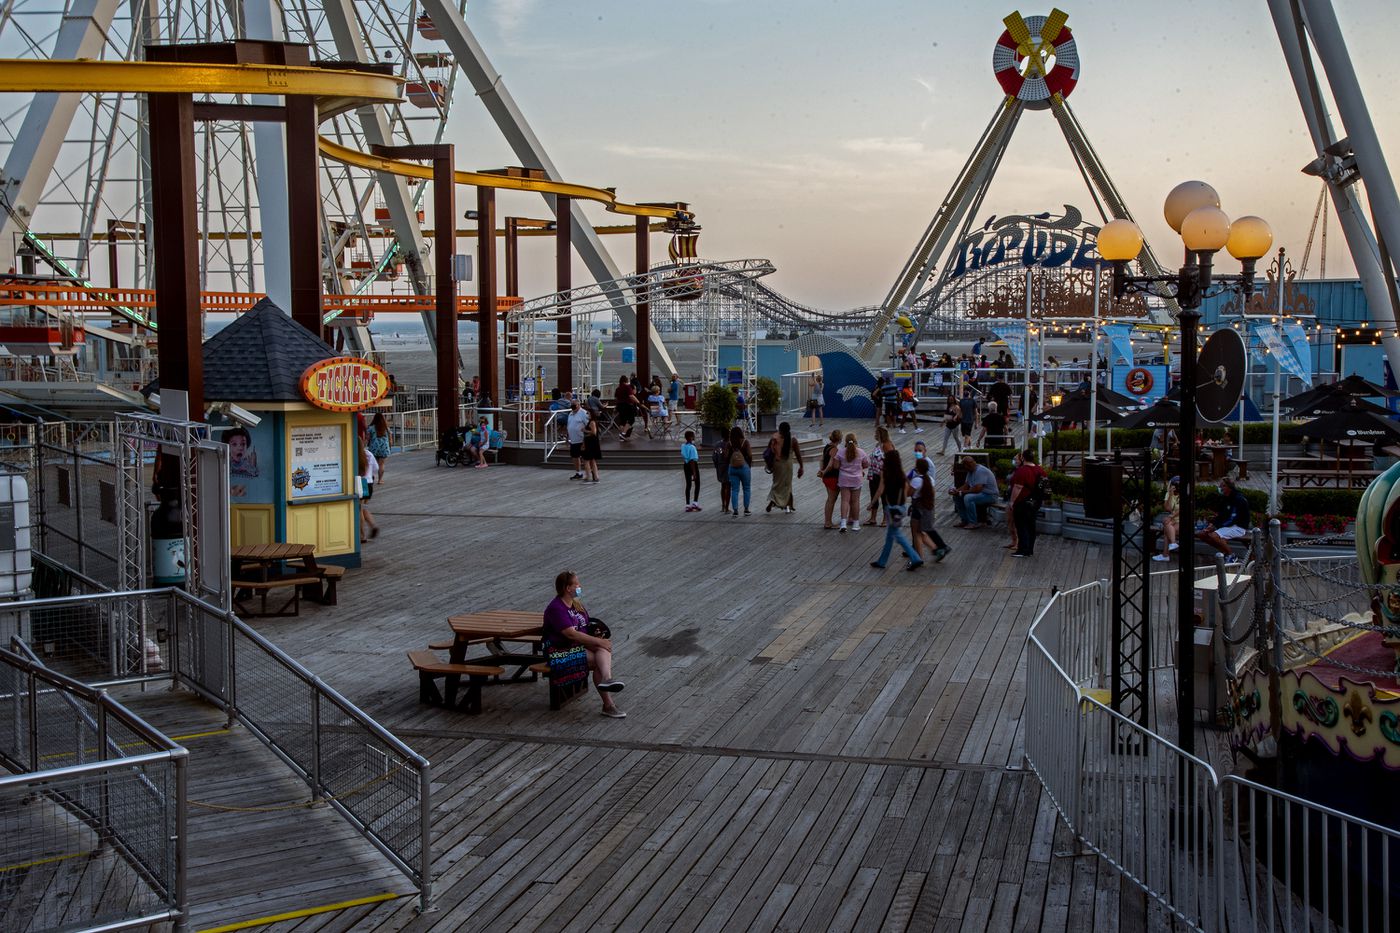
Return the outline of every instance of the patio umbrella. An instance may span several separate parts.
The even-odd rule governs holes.
[[[1082,422],[1087,423],[1090,419],[1091,410],[1095,412],[1095,418],[1100,423],[1112,423],[1123,417],[1121,412],[1105,402],[1102,396],[1098,398],[1096,406],[1091,407],[1091,400],[1089,394],[1077,392],[1057,405],[1044,409],[1038,417],[1046,420],[1059,421]]]
[[[1298,419],[1313,418],[1353,408],[1386,417],[1392,414],[1390,410],[1367,400],[1363,397],[1351,396],[1339,391],[1321,394],[1314,399],[1289,409],[1291,415]]]
[[[1175,403],[1161,398],[1157,402],[1145,409],[1132,412],[1123,417],[1115,426],[1120,429],[1151,428],[1174,428],[1180,425],[1180,407]]]
[[[1097,397],[1100,402],[1105,402],[1115,407],[1127,410],[1138,408],[1141,404],[1141,400],[1135,397],[1119,393],[1105,386],[1100,386],[1097,391]]]
[[[1342,398],[1396,397],[1400,393],[1374,384],[1354,373],[1336,383],[1319,386],[1281,401],[1281,407],[1291,412],[1310,406],[1323,399],[1335,396]]]
[[[1374,443],[1400,440],[1400,423],[1377,415],[1370,411],[1364,410],[1358,405],[1353,405],[1338,411],[1330,413],[1289,429],[1288,435],[1306,437],[1311,440],[1332,441],[1368,441]]]

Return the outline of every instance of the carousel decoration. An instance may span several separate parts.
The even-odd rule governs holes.
[[[998,82],[1007,96],[1019,101],[1029,108],[1038,110],[1049,109],[1052,96],[1067,97],[1073,90],[1079,78],[1079,60],[1073,35],[1066,24],[1068,15],[1057,9],[1048,16],[1035,15],[1022,19],[1014,14],[1006,18],[1007,28],[998,39],[993,52],[993,69]]]

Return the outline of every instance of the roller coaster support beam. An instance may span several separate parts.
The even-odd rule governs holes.
[[[406,178],[387,172],[378,172],[375,177],[387,208],[399,255],[403,258],[410,285],[416,294],[425,295],[431,293],[419,242],[420,231]],[[341,60],[361,62],[374,60],[365,46],[352,0],[322,0],[326,20]],[[371,104],[357,109],[356,113],[365,139],[371,145],[391,145],[393,140],[386,109],[383,105]],[[435,324],[429,314],[423,313],[424,323],[430,342],[436,344]]]
[[[459,376],[460,366],[457,331],[456,292],[453,266],[456,248],[455,218],[456,214],[454,147],[451,143],[395,146],[373,145],[372,153],[388,158],[431,162],[433,173],[435,303],[433,336],[436,350],[437,422],[439,434],[459,428]]]
[[[867,362],[873,361],[884,348],[884,335],[894,318],[929,278],[946,249],[995,169],[1023,111],[1023,103],[1009,96],[998,103],[998,109],[968,161],[964,166],[876,315],[860,349],[860,355]]]
[[[0,188],[3,209],[0,213],[0,272],[15,268],[16,244],[26,230],[56,164],[63,143],[79,104],[79,93],[36,93],[28,106],[23,121],[5,162]],[[102,46],[119,4],[118,0],[76,0],[64,15],[49,58],[70,60],[100,57]]]
[[[477,250],[478,314],[478,370],[483,392],[494,404],[499,404],[504,397],[500,394],[497,365],[498,359],[496,265],[495,259],[496,239],[495,188],[477,187],[478,240]]]
[[[1396,251],[1400,249],[1400,200],[1331,4],[1306,0],[1268,0],[1282,48],[1318,158],[1303,170],[1324,178],[1371,311],[1373,322],[1390,309],[1391,326],[1382,328],[1384,351],[1393,371],[1400,372],[1400,341],[1392,335],[1394,322],[1400,319],[1400,297],[1396,293]],[[1328,116],[1317,70],[1308,49],[1309,37],[1320,61],[1345,130],[1344,139],[1335,131]],[[1364,181],[1375,231],[1366,220],[1355,181]]]
[[[551,180],[559,180],[561,176],[505,86],[502,77],[494,68],[455,6],[443,0],[424,0],[423,8],[440,32],[460,68],[467,77],[508,143],[524,165],[541,168]],[[592,276],[599,284],[621,278],[619,270],[578,203],[571,203],[569,217],[573,225],[574,244]],[[649,327],[647,331],[638,333],[638,343],[648,341],[659,362],[670,372],[675,368],[655,327]],[[611,296],[611,304],[621,320],[636,331],[635,313],[620,293]]]
[[[504,259],[505,275],[504,284],[506,296],[519,296],[519,234],[521,217],[506,217],[504,221]],[[521,384],[518,355],[507,351],[504,363],[504,381],[507,386]],[[518,324],[513,317],[508,315],[505,322],[505,340],[507,348],[517,345]]]
[[[257,169],[255,180],[263,238],[262,265],[263,289],[274,303],[292,312],[293,318],[302,323],[295,300],[298,282],[297,261],[291,254],[296,243],[293,214],[306,204],[300,197],[293,208],[296,187],[290,180],[292,153],[287,140],[291,129],[269,121],[250,121]],[[273,0],[242,0],[237,3],[243,14],[243,37],[258,43],[286,43],[280,6]],[[251,97],[254,107],[276,107],[279,102],[277,97],[263,94]],[[287,59],[286,64],[310,65],[309,49],[302,47],[295,60]],[[319,275],[321,265],[319,253],[312,273]],[[320,205],[318,198],[313,213],[319,225]],[[314,332],[320,337],[319,326]]]
[[[649,252],[649,226],[645,218],[638,217],[636,226],[635,247],[636,270],[638,274],[645,275],[649,270],[650,263]],[[639,335],[649,333],[651,328],[649,295],[647,287],[643,285],[639,291],[636,302],[636,330]],[[649,385],[652,373],[649,341],[639,338],[637,342],[637,364],[639,377],[643,386]]]
[[[183,420],[203,420],[202,321],[200,311],[198,230],[195,199],[194,102],[190,93],[162,93],[149,95],[151,166],[154,183],[151,220],[156,258],[154,273],[156,316],[161,325],[158,335],[161,414]]]
[[[571,198],[556,195],[555,215],[561,219],[556,222],[556,291],[561,293],[572,289],[572,224],[565,219],[571,216]],[[570,389],[573,385],[573,320],[571,315],[565,314],[556,319],[556,384],[563,389]],[[544,386],[540,386],[540,393],[544,392]]]

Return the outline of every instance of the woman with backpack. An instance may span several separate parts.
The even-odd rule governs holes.
[[[731,430],[726,447],[730,493],[730,509],[733,516],[737,519],[741,487],[745,515],[750,514],[753,454],[749,443],[740,427],[735,425]]]
[[[772,484],[765,512],[779,507],[785,515],[795,510],[792,488],[794,460],[797,465],[797,477],[802,477],[804,469],[800,449],[793,439],[789,422],[781,422],[777,433],[765,451],[764,459],[772,474]]]
[[[390,455],[390,446],[392,442],[387,420],[383,412],[378,410],[374,415],[366,433],[367,440],[366,445],[369,452],[375,457],[379,467],[379,483],[383,483],[384,466]]]
[[[1032,557],[1036,533],[1036,518],[1045,496],[1049,477],[1037,463],[1034,451],[1026,448],[1021,454],[1022,465],[1012,474],[1010,503],[1016,530],[1017,548],[1012,555],[1016,557]]]
[[[717,482],[720,490],[723,514],[729,514],[730,488],[730,479],[727,448],[729,442],[725,440],[716,444],[712,450],[712,463],[715,470]]]
[[[887,523],[885,540],[879,558],[871,563],[872,567],[883,570],[895,543],[899,544],[909,561],[906,569],[913,572],[925,563],[912,546],[903,529],[906,510],[906,478],[898,450],[892,450],[886,453],[877,494],[885,512]]]

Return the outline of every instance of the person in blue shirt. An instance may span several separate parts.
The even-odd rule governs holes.
[[[694,441],[695,435],[693,430],[686,430],[684,437],[684,441],[680,449],[685,480],[685,512],[697,512],[702,510],[699,502],[700,486],[700,479],[699,456]],[[692,497],[692,484],[695,491]]]
[[[673,373],[669,385],[668,393],[669,401],[669,407],[674,411],[679,410],[680,406],[679,404],[681,396],[681,387],[678,374]]]

